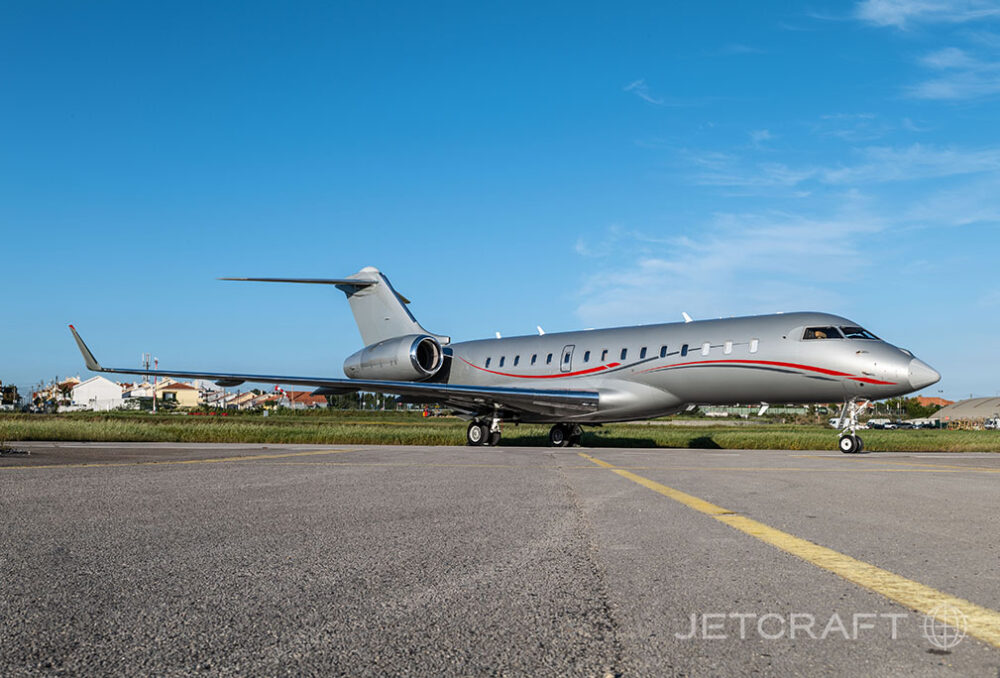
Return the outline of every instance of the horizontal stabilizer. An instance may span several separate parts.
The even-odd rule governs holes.
[[[342,279],[295,278],[263,278],[241,277],[223,277],[218,280],[231,281],[244,281],[267,282],[291,283],[314,284],[339,285],[347,285],[359,287],[364,287],[376,284],[379,281],[368,279],[352,279],[348,278]]]

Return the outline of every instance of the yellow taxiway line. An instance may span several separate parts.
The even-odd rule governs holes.
[[[948,614],[953,608],[963,613],[967,619],[966,633],[1000,649],[1000,613],[965,600],[936,590],[930,587],[771,527],[698,498],[623,469],[580,452],[579,455],[621,476],[715,519],[746,534],[833,573],[851,582],[880,594],[909,608],[948,623]]]

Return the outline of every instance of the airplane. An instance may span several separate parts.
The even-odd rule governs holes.
[[[849,319],[826,313],[802,312],[695,321],[685,314],[685,322],[497,338],[452,343],[450,337],[424,330],[407,308],[409,301],[397,292],[382,272],[367,266],[354,275],[338,279],[269,278],[224,278],[220,280],[333,285],[345,293],[365,347],[344,360],[344,378],[102,367],[71,324],[70,328],[89,371],[213,380],[226,388],[249,382],[313,386],[320,395],[365,391],[398,395],[403,402],[441,404],[468,420],[467,445],[499,445],[503,422],[552,424],[548,440],[556,447],[579,444],[583,426],[655,418],[698,406],[761,403],[763,412],[768,403],[842,403],[839,449],[845,453],[861,453],[864,444],[857,434],[858,416],[869,401],[908,394],[938,382],[940,374],[908,351],[885,342]]]

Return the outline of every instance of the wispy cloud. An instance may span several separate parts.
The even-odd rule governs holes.
[[[659,240],[647,237],[640,243],[619,238],[616,261],[627,260],[628,265],[588,275],[588,284],[582,291],[577,313],[588,324],[676,320],[683,309],[699,317],[839,306],[842,298],[836,287],[852,281],[867,260],[861,251],[863,237],[882,231],[883,225],[849,206],[834,218],[820,219],[802,215],[777,212],[753,214],[720,214],[690,235]],[[626,251],[631,244],[636,251]]]
[[[774,137],[770,131],[766,129],[761,129],[759,130],[751,130],[749,134],[752,146],[756,148],[761,148],[765,142],[773,139]]]
[[[865,0],[855,5],[855,17],[876,26],[890,26],[905,30],[918,23],[963,23],[996,17],[1000,17],[1000,8],[995,1],[989,0]]]
[[[639,79],[630,83],[623,88],[625,92],[631,92],[641,99],[649,103],[656,105],[662,105],[666,102],[662,98],[653,96],[650,92],[649,88],[644,79]]]
[[[873,113],[835,113],[821,116],[820,121],[813,126],[815,133],[821,136],[838,138],[852,144],[871,142],[884,136],[892,131],[892,126],[881,119]]]
[[[794,188],[810,182],[831,186],[861,186],[876,183],[898,182],[1000,171],[1000,147],[977,149],[942,148],[917,144],[904,147],[872,146],[854,151],[859,162],[834,166],[807,165],[798,167],[776,162],[750,162],[738,155],[717,153],[687,154],[684,158],[702,170],[690,173],[691,180],[698,185],[741,188]]]
[[[907,94],[913,98],[943,100],[959,100],[979,98],[1000,93],[1000,61],[983,60],[973,56],[965,50],[954,47],[950,47],[926,54],[921,61],[922,65],[930,69],[941,72],[940,76],[925,81],[906,89]]]
[[[757,54],[763,54],[767,53],[763,49],[739,43],[731,43],[720,49],[716,54],[719,56],[733,56]]]

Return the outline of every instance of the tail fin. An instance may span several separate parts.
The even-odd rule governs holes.
[[[409,301],[397,293],[386,276],[374,267],[366,267],[354,275],[339,279],[246,278],[220,278],[226,280],[322,284],[332,284],[346,294],[363,341],[366,346],[391,338],[412,334],[428,334],[435,337],[442,344],[450,343],[450,337],[436,335],[424,329],[416,320],[406,307]]]

